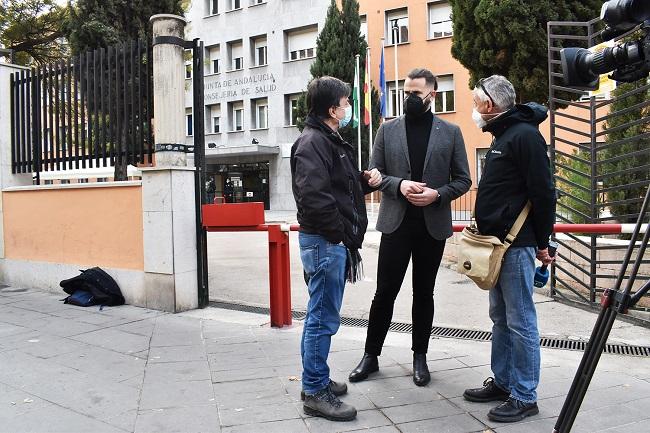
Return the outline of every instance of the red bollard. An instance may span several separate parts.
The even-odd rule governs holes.
[[[290,268],[289,245],[289,231],[283,231],[280,225],[268,225],[269,253],[269,272],[270,294],[270,306],[271,326],[280,328],[286,325],[292,325],[291,304],[291,291]]]

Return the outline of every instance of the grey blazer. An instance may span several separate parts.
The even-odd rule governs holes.
[[[440,198],[423,209],[427,230],[434,239],[442,240],[452,236],[451,201],[465,194],[471,186],[471,180],[464,141],[459,127],[434,116],[433,125],[429,139],[422,180],[428,187],[438,190]],[[383,192],[376,227],[378,231],[388,234],[394,232],[401,224],[406,212],[408,202],[399,189],[401,180],[411,180],[411,172],[404,115],[396,119],[383,123],[377,132],[369,169],[376,168],[381,172],[383,179],[379,189]]]

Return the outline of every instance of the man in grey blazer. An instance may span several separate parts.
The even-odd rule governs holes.
[[[415,69],[409,73],[404,85],[405,101],[405,115],[382,124],[377,133],[370,166],[379,170],[382,175],[381,185],[382,197],[376,228],[382,233],[378,260],[377,287],[371,307],[364,355],[360,363],[349,375],[351,383],[366,379],[370,373],[378,371],[378,359],[392,318],[394,302],[402,284],[410,259],[413,264],[412,342],[413,358],[413,379],[416,385],[424,387],[431,379],[425,359],[432,326],[434,306],[433,294],[436,275],[443,255],[446,239],[452,236],[451,201],[465,194],[471,186],[471,182],[465,146],[459,127],[434,116],[431,109],[437,91],[437,80],[431,72],[425,69]]]

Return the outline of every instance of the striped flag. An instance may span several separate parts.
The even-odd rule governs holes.
[[[353,93],[353,110],[352,127],[356,128],[358,126],[360,118],[360,106],[359,101],[360,103],[359,90],[359,68],[358,55],[357,60],[355,68],[354,86]]]
[[[370,79],[369,56],[369,51],[367,50],[365,63],[365,67],[364,92],[364,125],[369,125],[371,120],[371,90]]]
[[[386,92],[387,94],[385,74],[384,51],[384,45],[382,41],[381,61],[380,66],[379,86],[380,86],[379,92],[380,90],[380,116],[384,119],[387,115],[387,97]]]

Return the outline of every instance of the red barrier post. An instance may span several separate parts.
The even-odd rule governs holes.
[[[270,305],[271,327],[281,327],[292,324],[291,307],[291,291],[290,268],[289,245],[289,232],[282,230],[280,225],[268,225],[269,252],[269,272],[270,294]]]

